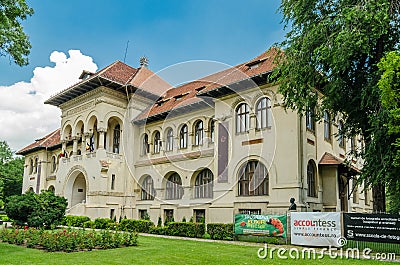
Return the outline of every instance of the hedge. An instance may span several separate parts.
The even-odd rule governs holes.
[[[64,225],[71,227],[83,227],[83,224],[88,221],[90,221],[90,218],[86,216],[76,216],[68,215],[64,217],[62,222],[60,223],[63,225]]]
[[[169,222],[165,232],[166,232],[166,235],[174,236],[193,237],[201,238],[204,235],[205,231],[205,224],[203,223],[178,222]]]
[[[142,220],[126,219],[122,219],[120,223],[119,224],[119,230],[132,232],[149,233],[151,228],[154,227],[154,223],[148,220]]]
[[[233,240],[234,238],[234,228],[233,224],[213,223],[209,223],[211,224],[207,224],[207,231],[211,238],[211,239],[218,240]]]

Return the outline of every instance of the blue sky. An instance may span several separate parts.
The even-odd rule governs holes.
[[[28,0],[29,5],[34,8],[35,14],[24,21],[25,30],[30,37],[32,48],[29,58],[31,64],[22,68],[10,63],[9,58],[0,57],[0,85],[10,85],[18,81],[29,81],[33,74],[33,69],[38,66],[50,66],[49,57],[54,50],[65,52],[71,49],[79,49],[83,54],[91,56],[100,69],[116,60],[123,61],[127,41],[129,41],[126,63],[132,66],[138,66],[139,57],[144,55],[148,57],[150,62],[149,68],[155,72],[175,63],[191,60],[213,60],[233,65],[246,61],[267,49],[274,43],[283,39],[283,26],[280,22],[282,16],[276,12],[281,1],[273,0],[221,1],[223,0],[183,1],[174,0],[116,1],[95,0],[89,1],[70,0],[66,1],[54,0],[50,1]]]
[[[28,4],[35,10],[35,14],[23,22],[26,32],[30,37],[32,47],[28,66],[20,67],[10,62],[9,58],[0,56],[0,135],[0,140],[6,140],[13,150],[17,150],[46,135],[60,126],[60,109],[42,103],[52,95],[76,83],[82,70],[96,71],[118,60],[123,61],[127,43],[129,41],[125,63],[138,68],[140,56],[147,56],[149,60],[149,68],[174,85],[189,81],[224,68],[250,60],[284,38],[284,31],[281,22],[282,17],[277,11],[280,4],[279,0],[268,0],[227,1],[218,0],[188,1],[168,0],[116,1],[95,0],[81,1],[77,0],[59,1],[27,0]]]

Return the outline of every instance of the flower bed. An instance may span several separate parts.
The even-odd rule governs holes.
[[[49,251],[63,251],[67,252],[80,251],[85,251],[95,249],[106,249],[133,246],[137,246],[137,233],[129,232],[124,232],[124,233],[107,230],[99,231],[81,229],[51,230],[45,230],[25,227],[24,229],[0,229],[0,242],[2,242],[25,246],[31,248],[43,249]]]

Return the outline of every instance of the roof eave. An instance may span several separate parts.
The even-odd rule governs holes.
[[[220,86],[211,90],[203,92],[199,92],[196,96],[203,97],[209,97],[216,98],[227,95],[236,93],[243,90],[248,88],[254,86],[254,84],[258,86],[265,84],[269,81],[267,77],[272,73],[272,70],[265,72],[243,79],[239,81],[234,82],[227,85]]]

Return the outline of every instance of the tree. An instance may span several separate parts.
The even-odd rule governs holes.
[[[388,140],[391,144],[390,152],[392,157],[392,170],[397,170],[397,176],[399,176],[400,170],[400,105],[399,101],[400,97],[400,53],[397,51],[392,51],[382,58],[378,66],[382,74],[378,84],[381,93],[380,95],[383,107],[387,110],[388,116],[387,122],[385,123],[385,127],[387,130],[387,136]],[[388,184],[391,188],[388,191],[388,210],[393,213],[400,213],[400,206],[399,202],[400,198],[400,181],[394,175],[394,178],[390,179]]]
[[[390,164],[392,160],[383,160],[390,157],[390,142],[386,142],[388,135],[383,125],[387,121],[388,116],[381,103],[378,82],[380,78],[380,73],[377,65],[386,52],[395,50],[400,40],[399,5],[399,0],[339,0],[335,1],[323,0],[282,0],[280,10],[284,15],[283,23],[291,28],[284,41],[280,45],[284,52],[284,56],[280,58],[279,64],[275,73],[280,84],[280,92],[283,96],[287,107],[303,113],[309,108],[315,108],[319,119],[325,109],[334,114],[342,113],[344,118],[344,127],[342,132],[346,137],[360,134],[364,137],[365,145],[365,152],[361,151],[353,154],[363,157],[365,162],[361,179],[373,187],[374,201],[374,211],[385,211],[384,184],[390,183],[389,179],[394,179],[396,172]]]
[[[43,190],[40,194],[36,194],[33,192],[28,192],[22,195],[17,195],[11,196],[6,204],[5,210],[8,217],[14,220],[18,225],[22,225],[26,223],[30,226],[35,227],[51,227],[59,224],[63,219],[67,205],[67,200],[63,197],[57,196],[52,192]]]
[[[21,194],[24,168],[24,159],[17,157],[13,157],[13,153],[10,148],[6,141],[0,141],[0,201],[6,200],[9,196]]]
[[[28,56],[30,52],[31,45],[29,41],[29,37],[24,33],[21,21],[26,19],[26,18],[34,13],[33,9],[28,6],[25,0],[0,0],[0,55],[3,56],[9,55],[13,60],[16,64],[20,66],[28,64]]]

